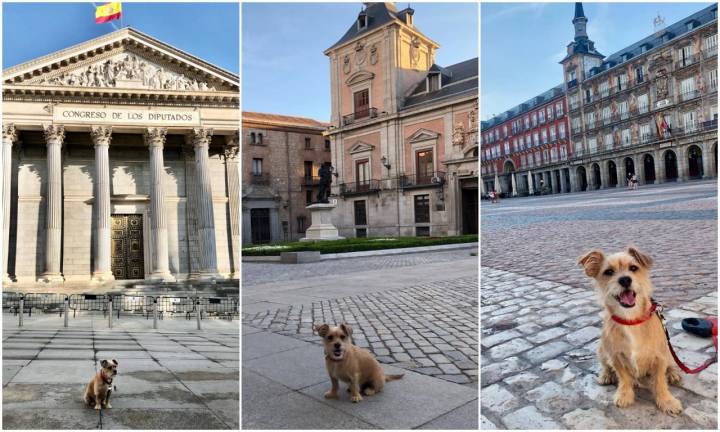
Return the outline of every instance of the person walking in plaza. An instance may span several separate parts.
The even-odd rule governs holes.
[[[628,173],[626,178],[628,190],[632,190],[632,178],[634,174],[635,173],[629,172]]]
[[[636,174],[633,173],[630,180],[632,190],[637,190],[638,183],[638,179]]]

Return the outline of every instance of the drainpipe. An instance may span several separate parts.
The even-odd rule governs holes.
[[[292,224],[292,199],[291,176],[291,171],[289,137],[289,132],[285,131],[285,140],[287,160],[286,159],[287,170],[287,182],[288,204],[288,238],[284,240],[292,240],[293,233]],[[280,227],[282,230],[282,222]]]

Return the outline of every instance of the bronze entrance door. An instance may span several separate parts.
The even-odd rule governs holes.
[[[143,216],[140,214],[113,214],[112,219],[111,239],[112,271],[115,279],[144,279],[143,229]]]

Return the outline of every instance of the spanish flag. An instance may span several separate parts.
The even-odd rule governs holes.
[[[115,19],[119,19],[122,13],[121,8],[121,2],[111,2],[100,6],[96,7],[96,23],[105,23]]]

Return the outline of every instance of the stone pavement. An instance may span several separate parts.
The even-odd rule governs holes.
[[[481,332],[481,428],[486,429],[504,428],[563,429],[631,428],[654,429],[717,429],[717,363],[696,376],[683,374],[683,383],[670,390],[684,405],[685,411],[678,418],[659,414],[648,389],[639,389],[637,402],[629,408],[619,409],[612,404],[616,386],[599,386],[595,381],[599,366],[595,355],[601,323],[596,295],[576,262],[581,254],[594,247],[616,252],[632,242],[656,259],[652,273],[657,297],[669,309],[665,312],[672,341],[680,357],[692,366],[700,364],[714,352],[711,340],[688,335],[681,329],[680,319],[692,316],[717,316],[717,217],[716,182],[701,182],[640,189],[636,191],[618,190],[537,198],[504,200],[499,205],[482,205]]]
[[[113,329],[107,329],[107,320],[99,316],[86,315],[70,321],[70,328],[64,329],[60,317],[40,315],[25,319],[25,327],[17,328],[17,316],[3,314],[3,429],[96,429],[100,415],[82,402],[83,391],[102,359],[118,359],[119,373],[115,381],[117,388],[111,398],[113,409],[103,410],[103,429],[237,429],[239,425],[239,325],[237,321],[203,320],[203,330],[195,330],[194,322],[181,319],[162,319],[159,330],[152,330],[152,322],[144,319],[127,317],[115,322]]]
[[[471,255],[472,249],[457,251],[423,253],[380,258],[372,257],[294,265],[244,263],[243,280],[264,280],[257,274],[266,275],[270,282],[243,285],[243,428],[281,429],[324,428],[342,429],[349,428],[453,428],[474,429],[478,426],[477,403],[477,257]],[[389,383],[382,393],[354,405],[344,393],[339,400],[326,400],[322,397],[329,385],[319,336],[312,334],[312,323],[346,323],[352,324],[355,343],[372,351],[388,373],[406,373],[402,380]],[[332,278],[325,265],[337,270],[337,276]],[[281,408],[284,416],[276,415]]]

